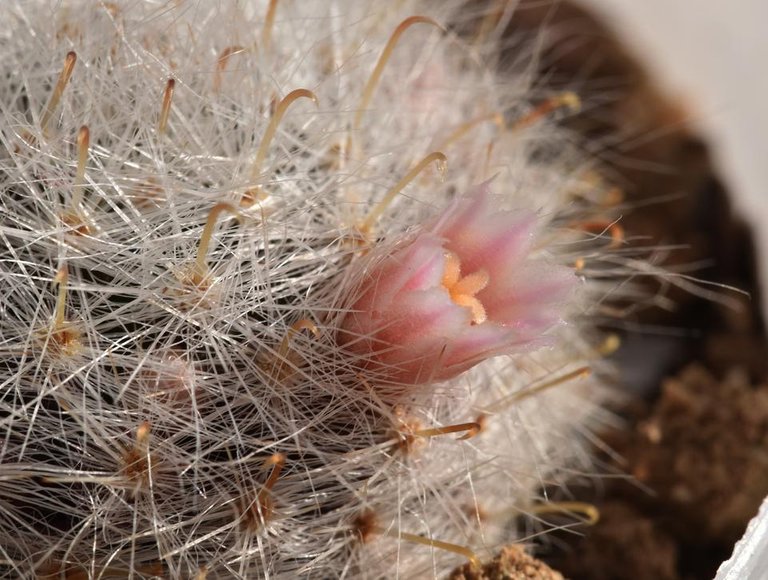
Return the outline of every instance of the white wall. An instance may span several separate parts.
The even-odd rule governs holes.
[[[768,0],[580,0],[586,5],[609,17],[625,39],[645,61],[671,95],[681,99],[708,137],[719,168],[735,195],[737,205],[751,219],[760,243],[762,279],[768,283],[768,17]]]

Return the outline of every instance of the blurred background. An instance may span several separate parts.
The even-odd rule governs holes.
[[[647,66],[670,97],[684,105],[694,122],[706,137],[718,168],[730,187],[736,206],[752,225],[758,242],[763,287],[768,286],[768,174],[768,35],[768,3],[764,0],[739,0],[735,2],[714,0],[581,0],[582,4],[603,15],[622,36],[624,41]]]
[[[622,391],[639,395],[617,410],[623,424],[599,435],[620,460],[615,461],[617,473],[631,474],[634,480],[603,480],[603,491],[576,493],[576,498],[598,506],[602,519],[581,538],[565,538],[567,549],[547,556],[553,567],[574,580],[710,580],[768,494],[768,463],[765,459],[768,422],[768,333],[759,312],[768,313],[768,293],[757,287],[768,288],[768,109],[768,33],[768,2],[764,0],[570,0],[529,0],[518,13],[518,26],[525,31],[543,23],[549,45],[538,68],[549,86],[561,87],[572,81],[588,106],[564,124],[595,144],[595,150],[637,211],[626,210],[621,220],[630,240],[674,247],[663,263],[670,273],[696,267],[694,277],[751,291],[754,300],[720,289],[705,296],[691,289],[665,288],[663,294],[675,307],[628,309],[618,326],[622,345],[612,358],[620,369]],[[752,236],[730,210],[730,205],[751,225]],[[603,21],[597,22],[574,7],[578,3]],[[643,287],[656,296],[653,279]],[[634,61],[638,60],[650,75],[649,79]],[[768,577],[736,575],[740,579]],[[757,256],[753,263],[753,237]]]

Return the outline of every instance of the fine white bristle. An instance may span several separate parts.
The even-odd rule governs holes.
[[[505,544],[523,540],[514,522],[534,515],[544,489],[591,465],[582,441],[601,388],[587,369],[600,364],[601,353],[590,326],[615,270],[629,269],[608,221],[596,229],[590,201],[599,200],[604,188],[550,117],[567,113],[574,97],[535,92],[521,62],[519,75],[497,75],[498,37],[508,14],[475,15],[462,1],[99,2],[16,0],[3,4],[0,104],[0,362],[0,569],[11,578],[438,578],[469,557],[487,558]],[[450,380],[411,385],[382,380],[387,370],[370,371],[365,354],[341,346],[337,333],[371,272],[461,196],[488,180],[500,212],[526,210],[537,218],[529,260],[577,270],[578,283],[557,312],[564,321],[512,355],[490,358]]]

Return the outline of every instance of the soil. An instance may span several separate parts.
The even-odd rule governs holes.
[[[457,569],[449,576],[448,580],[563,580],[563,576],[542,562],[528,555],[519,546],[508,546],[503,549],[497,557],[482,566],[469,563]]]
[[[768,491],[768,384],[752,385],[743,371],[732,371],[720,380],[699,364],[692,364],[675,376],[664,381],[660,395],[652,404],[638,405],[630,420],[631,428],[604,434],[604,439],[623,458],[616,468],[630,474],[631,478],[614,480],[596,502],[601,513],[601,521],[565,550],[551,558],[551,562],[569,578],[597,580],[628,578],[640,580],[712,579],[721,562],[727,558]]]

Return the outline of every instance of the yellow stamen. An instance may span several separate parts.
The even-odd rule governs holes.
[[[485,288],[489,282],[489,275],[483,269],[474,273],[461,278],[452,288],[452,292],[459,295],[464,294],[472,295],[473,296]]]
[[[445,260],[444,273],[442,281],[442,285],[447,288],[450,288],[458,282],[460,277],[460,262],[458,258],[455,254],[448,252],[445,256]]]
[[[481,324],[487,320],[487,314],[484,307],[480,301],[473,296],[464,295],[451,296],[454,302],[458,305],[464,307],[469,308],[472,314],[472,324]]]
[[[488,286],[490,278],[487,272],[483,270],[461,277],[461,266],[459,258],[449,251],[446,255],[442,285],[448,291],[452,301],[458,305],[470,309],[472,313],[472,324],[481,324],[487,320],[487,314],[484,307],[475,295]]]

